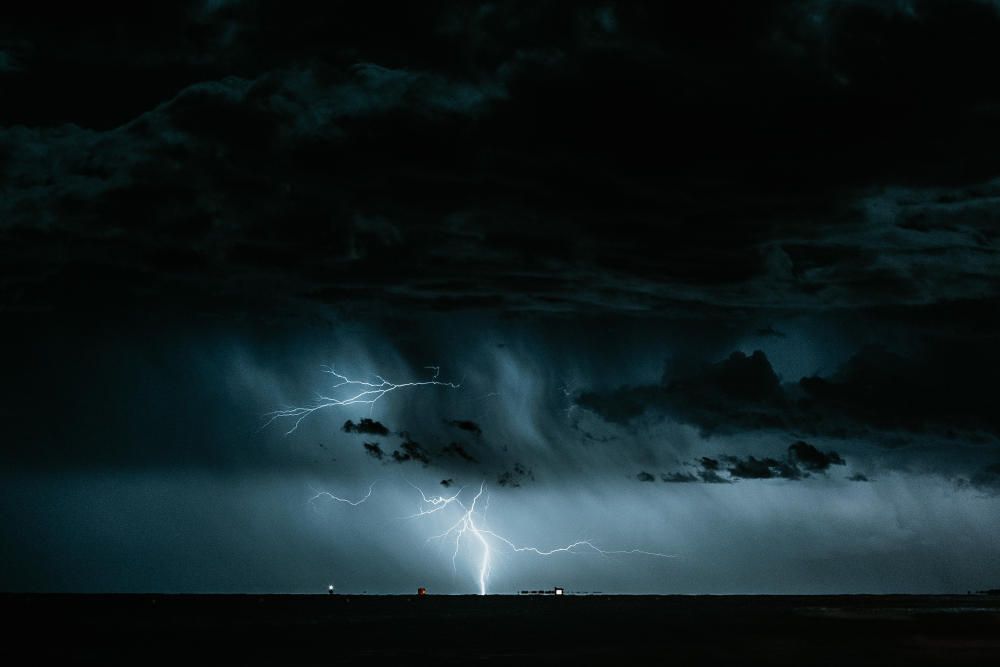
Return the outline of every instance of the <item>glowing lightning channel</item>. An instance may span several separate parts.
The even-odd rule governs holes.
[[[455,548],[451,558],[454,570],[463,537],[469,532],[481,545],[482,549],[479,571],[479,594],[485,596],[492,564],[492,549],[487,537],[491,537],[510,548],[513,552],[529,552],[541,556],[549,556],[559,553],[579,553],[582,548],[604,555],[626,554],[641,555],[662,558],[673,558],[675,555],[637,549],[621,550],[605,550],[598,547],[588,540],[580,540],[568,545],[546,550],[531,546],[519,546],[510,540],[495,532],[478,526],[475,521],[477,504],[486,491],[486,485],[483,481],[468,507],[459,499],[462,489],[452,496],[428,496],[416,486],[411,484],[420,493],[423,503],[419,511],[407,518],[417,518],[438,512],[453,504],[457,505],[462,511],[460,518],[443,533],[428,538],[428,540],[443,539],[453,536],[455,541]],[[487,510],[489,497],[487,494],[482,514]]]
[[[422,508],[421,511],[408,518],[414,518],[438,512],[454,502],[462,509],[463,513],[459,519],[444,533],[430,537],[428,541],[436,539],[443,539],[453,534],[455,535],[455,549],[452,556],[453,569],[457,568],[456,561],[461,545],[461,540],[466,532],[472,533],[482,546],[482,558],[480,563],[479,580],[480,595],[485,595],[491,562],[491,551],[489,543],[475,523],[474,518],[477,503],[484,492],[486,487],[484,481],[480,486],[479,490],[467,508],[459,498],[461,489],[453,496],[448,497],[438,496],[427,497],[418,487],[414,487],[419,491],[424,502],[431,505],[431,509]]]
[[[266,427],[276,420],[286,418],[294,419],[293,427],[284,434],[289,435],[294,432],[305,418],[317,411],[333,407],[366,404],[372,406],[386,394],[400,389],[425,386],[440,386],[455,389],[460,388],[460,384],[437,380],[441,368],[434,366],[424,367],[434,371],[432,379],[395,384],[378,375],[374,376],[377,382],[371,382],[360,380],[353,380],[338,372],[332,367],[323,366],[322,372],[332,375],[340,380],[330,388],[335,390],[350,386],[349,395],[340,398],[319,394],[311,405],[284,409],[271,412],[266,415],[270,419],[263,425]],[[357,393],[350,395],[355,389]]]
[[[328,491],[321,491],[314,489],[315,495],[308,500],[311,504],[322,498],[328,499],[334,501],[348,504],[355,507],[363,503],[369,499],[377,482],[373,482],[369,487],[366,495],[358,500],[354,501],[344,498],[339,497]]]

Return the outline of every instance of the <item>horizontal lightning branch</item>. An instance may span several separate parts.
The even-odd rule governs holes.
[[[369,487],[365,496],[355,501],[340,497],[328,491],[320,491],[313,489],[315,494],[309,501],[310,503],[314,503],[318,500],[325,499],[347,504],[353,506],[357,506],[367,501],[370,497],[377,482],[373,482]]]
[[[468,506],[460,500],[462,489],[452,496],[427,496],[422,490],[414,486],[421,495],[422,503],[420,510],[407,518],[417,518],[439,512],[453,504],[462,511],[459,519],[441,534],[432,536],[428,540],[443,539],[453,537],[455,546],[452,556],[452,564],[455,568],[463,537],[469,535],[481,545],[481,558],[479,566],[478,581],[480,594],[485,596],[492,565],[492,550],[489,538],[499,542],[515,552],[528,552],[540,556],[549,556],[560,553],[581,553],[584,549],[604,555],[641,555],[660,558],[672,558],[676,555],[637,549],[604,550],[598,547],[589,540],[582,540],[563,546],[550,549],[544,549],[532,546],[519,546],[507,538],[491,530],[482,527],[477,524],[477,506],[486,491],[486,485],[484,481]],[[482,512],[483,515],[488,507],[488,495],[486,495]]]
[[[323,372],[333,376],[338,380],[330,389],[341,390],[339,395],[318,394],[310,405],[282,409],[267,414],[268,420],[265,427],[280,419],[293,419],[292,425],[285,435],[295,432],[302,421],[314,412],[335,407],[365,404],[373,407],[376,402],[387,394],[401,389],[430,386],[436,386],[457,389],[462,385],[456,383],[439,381],[439,367],[425,367],[435,372],[429,380],[400,383],[393,383],[379,375],[374,376],[375,382],[360,380],[354,380],[338,372],[332,367],[322,367]]]
[[[486,595],[493,561],[493,543],[498,543],[513,552],[524,552],[546,557],[562,553],[582,553],[587,551],[604,555],[640,555],[659,558],[672,558],[676,555],[637,549],[624,549],[608,550],[600,548],[589,540],[580,540],[567,545],[548,549],[532,546],[520,546],[506,537],[480,525],[488,508],[489,500],[486,483],[482,482],[470,502],[464,503],[461,498],[464,486],[451,496],[428,495],[414,484],[407,482],[421,495],[417,511],[403,519],[416,519],[442,512],[453,506],[459,511],[458,519],[443,532],[429,537],[427,541],[454,539],[454,548],[451,558],[453,570],[457,570],[457,561],[464,538],[468,537],[479,545],[478,580],[479,594]],[[363,497],[357,500],[344,498],[327,491],[316,491],[310,502],[324,499],[356,506],[362,504],[371,497],[376,483],[372,483]]]

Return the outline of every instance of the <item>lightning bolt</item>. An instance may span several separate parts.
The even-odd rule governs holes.
[[[675,555],[636,549],[604,550],[588,540],[580,540],[567,545],[548,549],[532,546],[522,546],[476,522],[485,522],[485,513],[489,505],[487,486],[484,480],[468,505],[460,499],[464,486],[451,496],[428,496],[419,487],[408,482],[420,495],[417,512],[404,518],[415,519],[442,512],[453,506],[460,510],[459,518],[443,533],[429,537],[427,541],[453,538],[455,547],[451,558],[453,569],[457,569],[457,559],[461,549],[463,538],[470,536],[481,546],[478,572],[479,595],[486,595],[493,561],[493,543],[498,543],[513,552],[528,552],[544,558],[562,553],[579,553],[586,550],[603,555],[641,555],[660,558],[674,558]],[[287,408],[269,413],[265,427],[279,419],[293,419],[293,423],[286,435],[293,433],[305,418],[317,411],[334,407],[364,404],[372,406],[385,395],[400,389],[425,386],[438,386],[458,389],[462,384],[439,381],[440,366],[423,367],[434,372],[430,379],[396,384],[378,375],[374,376],[376,382],[352,379],[338,372],[332,367],[322,367],[322,371],[335,377],[338,381],[332,386],[333,391],[348,388],[340,397],[318,394],[311,405]],[[367,501],[371,496],[376,483],[372,482],[364,496],[357,500],[340,497],[331,492],[314,489],[310,504],[322,499],[343,503],[355,507]],[[564,386],[564,394],[569,398],[571,390]],[[483,510],[476,510],[481,502]]]
[[[442,539],[455,534],[455,547],[452,557],[453,570],[457,568],[456,562],[461,546],[462,538],[467,532],[472,534],[480,543],[482,547],[482,558],[480,563],[479,580],[480,595],[485,595],[491,562],[491,551],[489,543],[475,523],[475,517],[476,505],[485,490],[485,483],[481,483],[479,490],[467,508],[459,498],[462,488],[453,496],[428,496],[416,486],[411,484],[421,495],[423,503],[418,513],[406,518],[417,518],[442,511],[454,503],[463,510],[460,518],[442,534],[431,537],[427,540]]]
[[[451,496],[428,496],[415,485],[411,484],[421,495],[421,505],[418,512],[405,518],[418,518],[442,511],[454,504],[461,510],[460,518],[441,534],[431,536],[428,540],[443,540],[453,536],[455,546],[452,556],[452,565],[454,570],[463,539],[468,534],[480,544],[481,552],[478,575],[479,594],[485,596],[492,566],[493,554],[490,538],[509,548],[512,552],[528,552],[545,557],[561,553],[579,553],[584,549],[604,555],[642,555],[660,558],[675,558],[675,555],[636,549],[624,549],[608,550],[600,548],[588,540],[580,540],[567,545],[548,549],[531,546],[519,546],[508,538],[477,524],[477,505],[485,494],[484,506],[480,517],[484,517],[489,501],[486,483],[482,482],[477,492],[467,506],[460,498],[463,488]]]
[[[265,416],[269,418],[264,427],[279,419],[289,418],[294,420],[292,427],[284,435],[291,435],[305,418],[317,411],[334,407],[364,404],[372,406],[380,399],[387,394],[401,389],[426,386],[438,386],[457,389],[462,385],[456,383],[439,381],[440,367],[430,366],[424,368],[435,371],[430,380],[416,381],[397,384],[389,381],[379,375],[374,376],[376,382],[351,379],[335,370],[332,366],[323,366],[321,371],[333,376],[338,380],[330,389],[335,390],[348,389],[339,397],[330,395],[318,394],[312,404],[306,406],[292,407],[267,413]]]
[[[344,503],[355,507],[363,503],[369,499],[377,482],[373,482],[369,487],[367,493],[361,499],[354,501],[340,497],[328,491],[321,491],[313,488],[315,495],[309,499],[310,504],[315,503],[316,501],[324,498],[333,501]]]

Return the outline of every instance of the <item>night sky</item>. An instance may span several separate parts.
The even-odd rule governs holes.
[[[0,591],[324,592],[478,592],[479,546],[465,541],[452,569],[453,542],[431,539],[460,517],[450,511],[417,518],[421,493],[471,498],[485,481],[490,501],[480,523],[517,544],[547,549],[586,539],[606,550],[645,550],[673,557],[582,552],[541,557],[495,545],[490,593],[549,587],[621,593],[768,593],[963,592],[1000,586],[1000,2],[833,0],[662,3],[410,3],[206,0],[162,3],[7,3],[0,21]],[[401,388],[374,402],[320,409],[298,424],[268,413],[343,394],[327,365],[353,380],[455,383]],[[375,483],[369,500],[354,507],[315,493],[360,500]]]

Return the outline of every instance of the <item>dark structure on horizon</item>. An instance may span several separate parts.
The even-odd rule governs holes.
[[[552,589],[536,590],[521,590],[519,594],[523,596],[529,596],[533,595],[538,596],[548,596],[546,595],[560,596],[564,595],[566,591],[561,587],[553,587]]]

